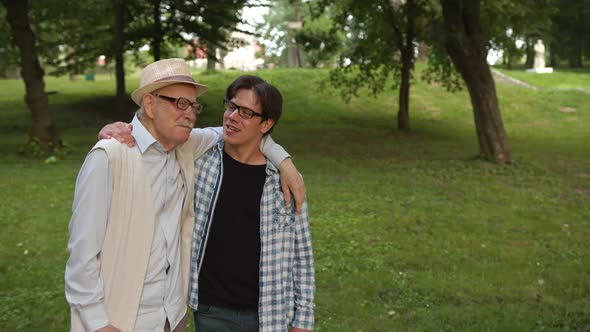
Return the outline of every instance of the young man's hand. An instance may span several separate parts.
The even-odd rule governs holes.
[[[116,123],[109,124],[102,128],[98,135],[99,140],[113,138],[122,143],[126,144],[130,147],[135,146],[136,142],[134,138],[131,134],[132,130],[132,125],[127,123],[121,122],[114,122]]]
[[[284,197],[287,205],[291,204],[291,193],[295,201],[296,209],[296,214],[300,213],[302,207],[305,199],[305,195],[306,189],[302,178],[299,172],[298,172],[290,158],[287,158],[279,165],[279,169],[281,178],[281,184],[283,191]]]

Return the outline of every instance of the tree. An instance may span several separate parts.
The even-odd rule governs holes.
[[[335,21],[346,34],[347,43],[341,56],[342,60],[338,67],[331,72],[331,82],[337,87],[341,88],[345,99],[356,95],[361,87],[368,87],[373,94],[383,91],[388,78],[392,76],[394,83],[393,88],[399,87],[397,127],[402,130],[410,130],[409,106],[410,86],[415,59],[414,47],[423,38],[428,25],[434,15],[433,2],[428,0],[384,0],[367,2],[350,0],[326,0],[319,3],[320,7],[324,8],[328,6],[334,11]]]
[[[485,47],[486,39],[482,31],[480,17],[480,1],[464,0],[441,0],[446,38],[446,46],[449,56],[466,83],[471,99],[474,114],[476,130],[479,142],[480,154],[499,163],[508,163],[512,161],[511,151],[501,117],[497,99],[495,85],[488,65],[486,61],[487,51]]]
[[[314,18],[312,17],[305,19],[301,30],[296,33],[295,38],[298,44],[303,46],[305,61],[312,67],[316,67],[333,65],[338,54],[342,52],[342,46],[345,42],[344,36],[332,20],[328,9]]]
[[[590,44],[587,36],[590,36],[590,0],[568,1],[570,0],[557,0],[557,6],[559,9],[552,17],[553,24],[552,29],[552,33],[555,47],[551,47],[552,57],[554,52],[560,58],[567,60],[570,67],[574,68],[583,66],[583,56],[585,51],[587,56],[590,56]],[[557,59],[552,59],[552,65],[557,65]]]
[[[117,104],[119,112],[123,112],[124,106],[126,102],[127,98],[125,86],[124,54],[125,46],[125,22],[126,0],[113,0],[113,15],[114,19],[113,30],[113,51],[116,63],[116,94]]]
[[[35,36],[31,28],[29,21],[29,5],[27,0],[2,0],[2,3],[6,9],[6,16],[12,32],[13,40],[19,50],[20,56],[20,62],[22,69],[22,75],[25,85],[25,101],[32,114],[32,124],[29,134],[30,140],[38,143],[43,152],[50,152],[62,146],[62,142],[55,126],[53,117],[48,108],[48,98],[45,91],[44,72],[39,62],[35,42]]]
[[[6,77],[10,71],[14,73],[14,69],[18,66],[19,62],[19,55],[18,50],[15,46],[13,42],[13,38],[10,25],[9,25],[7,20],[1,20],[0,25],[0,77]],[[6,11],[4,6],[0,6],[0,17],[6,17]]]
[[[527,67],[532,67],[534,55],[533,46],[537,39],[543,39],[547,44],[550,42],[551,16],[556,10],[555,4],[555,0],[523,0],[519,1],[505,0],[481,1],[481,24],[483,32],[486,37],[486,47],[489,49],[502,49],[506,65],[511,68],[515,60],[519,61],[522,56],[526,56],[526,62]],[[515,45],[517,41],[523,41],[523,46],[519,48]]]
[[[194,48],[200,48],[207,53],[208,57],[214,66],[216,59],[215,55],[217,47],[223,49],[229,38],[230,32],[236,30],[236,26],[240,19],[238,15],[239,10],[245,5],[246,0],[192,0],[188,1],[182,0],[151,0],[147,1],[136,1],[130,4],[128,9],[134,18],[126,28],[126,37],[129,44],[138,45],[149,44],[151,53],[155,61],[164,57],[177,56],[175,53],[178,47],[190,45]]]

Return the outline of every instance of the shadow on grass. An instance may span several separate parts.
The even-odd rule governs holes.
[[[129,122],[138,108],[130,99],[124,106],[125,111],[122,112],[117,110],[115,97],[105,96],[101,96],[81,99],[71,102],[67,102],[53,101],[50,95],[49,110],[54,118],[54,122],[60,131],[75,128],[101,127],[109,123],[117,121],[122,121]],[[7,134],[18,134],[27,133],[31,125],[31,114],[27,107],[21,102],[5,103],[0,109],[3,113],[2,120],[0,123],[0,132]]]
[[[124,106],[124,111],[119,111],[117,108],[116,98],[111,96],[98,96],[100,97],[86,98],[70,103],[54,103],[50,105],[50,111],[53,113],[60,130],[75,128],[96,127],[100,127],[112,122],[119,121],[129,122],[133,118],[134,112],[139,108],[129,99]]]

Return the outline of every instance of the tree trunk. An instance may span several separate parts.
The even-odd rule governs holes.
[[[44,73],[39,62],[35,45],[35,37],[33,32],[30,27],[28,12],[28,0],[2,0],[7,12],[7,20],[11,28],[13,40],[20,52],[22,71],[22,75],[25,85],[25,101],[32,114],[32,125],[29,132],[29,139],[34,142],[37,141],[44,152],[50,152],[62,146],[62,142],[54,123],[54,119],[48,107],[48,98],[45,92]]]
[[[526,45],[525,50],[526,54],[525,67],[528,68],[533,68],[535,54],[533,42],[528,38],[526,40]]]
[[[125,0],[113,0],[114,20],[114,29],[113,48],[116,64],[115,63],[116,73],[116,95],[118,111],[121,113],[125,112],[126,96],[124,62],[124,48],[125,40],[124,31],[125,23],[124,19],[125,15]]]
[[[293,27],[290,32],[288,36],[289,40],[288,49],[288,55],[289,67],[303,67],[303,51],[301,46],[295,40],[295,35],[300,28],[301,27]],[[295,12],[295,22],[301,23],[301,0],[292,0],[290,5],[294,6]]]
[[[297,67],[303,67],[304,63],[303,58],[303,48],[301,44],[297,43],[296,46],[296,51],[295,55],[296,57]],[[302,22],[301,9],[301,3],[299,0],[296,5],[296,22]]]
[[[408,0],[406,3],[406,31],[404,41],[401,50],[402,63],[401,78],[401,82],[399,94],[398,126],[398,129],[406,131],[410,130],[409,106],[410,102],[409,98],[410,94],[410,82],[411,72],[413,68],[414,54],[414,28],[415,10],[413,0]]]
[[[490,158],[499,163],[508,163],[512,161],[511,152],[499,109],[494,82],[486,58],[487,52],[484,45],[484,37],[481,29],[480,16],[480,1],[463,0],[441,0],[446,36],[446,44],[447,50],[455,66],[461,74],[467,86],[471,98],[480,150],[480,154],[485,157]]]
[[[568,61],[570,68],[581,68],[583,67],[582,56],[582,48],[581,41],[579,44],[575,45],[573,49],[571,50],[569,54]]]
[[[152,3],[153,7],[152,8],[152,18],[154,22],[154,33],[152,41],[152,53],[155,62],[161,59],[162,30],[161,13],[160,8],[161,0],[153,0]]]
[[[418,52],[417,56],[416,61],[421,62],[428,62],[428,54],[429,48],[427,44],[423,41],[420,41],[418,45]]]
[[[557,47],[556,43],[552,42],[549,45],[549,53],[550,63],[550,67],[556,68],[558,66],[557,61],[557,55],[556,53]]]
[[[399,92],[398,115],[398,129],[406,131],[410,131],[409,103],[410,87],[410,69],[405,58],[408,56],[402,54],[402,62],[401,83]]]
[[[211,43],[209,43],[211,42],[207,43],[207,71],[215,71],[217,60],[216,55],[217,51],[217,47]]]

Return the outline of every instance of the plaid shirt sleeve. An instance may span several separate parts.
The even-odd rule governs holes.
[[[314,303],[315,277],[313,253],[310,227],[308,215],[307,202],[304,202],[303,207],[300,214],[295,215],[295,251],[293,271],[295,310],[291,326],[305,329],[312,330],[314,325]]]

